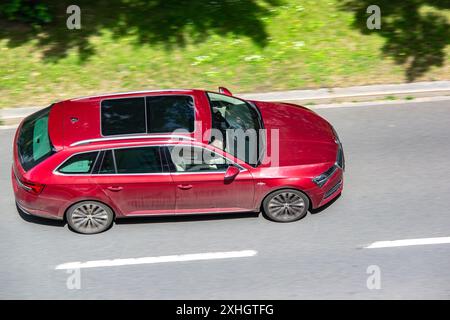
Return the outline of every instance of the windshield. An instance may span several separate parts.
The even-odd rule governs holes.
[[[51,106],[32,115],[25,119],[20,131],[17,142],[17,144],[20,162],[24,170],[27,171],[35,166],[50,156],[55,152],[50,140],[48,132],[48,119]]]
[[[253,105],[243,100],[220,94],[207,92],[210,103],[212,116],[212,136],[210,142],[212,145],[225,151],[253,166],[257,166],[261,158],[259,154],[263,149],[261,145],[264,139],[260,136],[263,125],[258,109]]]

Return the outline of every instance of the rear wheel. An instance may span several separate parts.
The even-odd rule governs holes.
[[[301,219],[306,216],[309,206],[309,200],[307,196],[298,190],[290,189],[285,189],[274,192],[265,198],[263,205],[264,213],[268,219],[278,222],[292,222]]]
[[[114,215],[111,209],[107,206],[99,202],[93,201],[83,201],[73,205],[67,210],[66,218],[69,225],[74,231],[84,234],[93,234],[102,232],[108,229],[112,224]]]

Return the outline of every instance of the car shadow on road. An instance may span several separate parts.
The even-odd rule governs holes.
[[[114,222],[117,224],[128,224],[151,223],[160,223],[183,222],[205,221],[214,220],[226,220],[231,219],[254,218],[258,218],[259,213],[251,212],[246,212],[242,213],[228,213],[206,214],[184,215],[157,216],[135,217],[130,217],[118,219]]]
[[[16,205],[17,211],[20,217],[24,220],[28,222],[42,225],[55,226],[60,227],[64,227],[66,223],[64,222],[66,221],[48,219],[30,215],[26,213],[22,210]]]

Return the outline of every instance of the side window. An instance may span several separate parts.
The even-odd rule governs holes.
[[[99,170],[99,174],[115,174],[116,172],[114,163],[113,154],[111,150],[106,150]]]
[[[114,150],[115,162],[116,160],[117,173],[122,174],[156,173],[163,173],[161,160],[159,151],[159,147],[141,147],[137,148],[118,149]]]
[[[146,97],[148,132],[151,133],[167,133],[172,132],[178,129],[183,129],[193,133],[194,129],[194,115],[195,111],[193,97],[186,95],[167,95],[165,96],[150,96]]]
[[[215,153],[207,149],[198,147],[186,146],[181,146],[168,147],[168,158],[169,164],[173,171],[178,172],[225,172],[227,168],[231,165],[230,161]]]
[[[71,157],[66,161],[59,167],[58,171],[65,174],[86,174],[90,173],[95,162],[98,154],[98,152],[90,152],[86,153],[77,154]]]
[[[102,135],[106,136],[113,135],[144,133],[146,132],[145,105],[145,97],[138,97],[136,98],[127,98],[103,100],[101,103],[101,121]]]

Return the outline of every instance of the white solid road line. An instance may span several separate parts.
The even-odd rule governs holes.
[[[368,249],[381,248],[395,247],[410,246],[420,245],[441,244],[445,244],[450,243],[450,237],[438,237],[434,238],[429,238],[409,239],[389,241],[378,241],[373,243],[368,246],[364,247]]]
[[[309,105],[305,105],[306,107],[314,110],[317,109],[326,109],[341,108],[364,107],[372,107],[390,106],[400,104],[416,104],[419,106],[420,103],[446,101],[450,100],[450,96],[437,96],[433,97],[423,97],[415,98],[410,100],[406,100],[401,98],[394,100],[385,100],[381,99],[369,101],[351,102],[341,102],[325,104]]]
[[[234,258],[251,257],[257,255],[257,251],[253,250],[240,250],[242,251],[219,252],[200,253],[192,254],[175,255],[151,257],[147,257],[123,259],[101,260],[82,262],[73,262],[56,265],[55,270],[63,270],[85,268],[107,267],[132,265],[161,263],[172,262],[180,262],[191,261],[206,260],[223,259]]]

